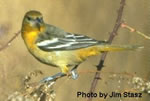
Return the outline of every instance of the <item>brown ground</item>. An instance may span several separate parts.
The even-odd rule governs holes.
[[[47,23],[53,24],[60,27],[69,32],[83,33],[84,34],[92,37],[98,40],[106,40],[109,36],[108,32],[111,32],[117,15],[117,9],[119,8],[119,4],[120,0],[34,0],[0,0],[0,26],[5,30],[1,30],[0,35],[0,45],[2,45],[14,35],[14,32],[20,30],[23,17],[26,12],[30,10],[38,10],[43,13],[44,18]],[[96,92],[102,91],[103,92],[111,92],[116,90],[120,90],[129,89],[127,86],[127,80],[121,82],[121,89],[117,88],[118,83],[117,79],[113,80],[107,79],[110,74],[109,72],[127,72],[133,74],[136,72],[138,76],[145,78],[149,78],[150,70],[150,56],[149,51],[150,41],[143,38],[139,36],[124,29],[120,29],[117,36],[113,42],[113,43],[118,44],[136,44],[143,45],[146,47],[139,51],[114,52],[109,54],[105,62],[105,66],[103,70],[102,76],[102,80],[98,84]],[[22,88],[22,80],[24,76],[28,74],[28,73],[37,69],[42,71],[45,73],[37,80],[39,80],[43,77],[57,73],[59,70],[55,68],[42,64],[32,57],[27,50],[22,40],[21,36],[18,36],[13,42],[11,46],[4,50],[0,52],[0,101],[2,101],[7,98],[7,96],[13,92]],[[123,18],[129,25],[133,26],[140,31],[150,36],[150,0],[126,0],[125,12]],[[88,92],[90,87],[91,82],[93,78],[94,73],[87,73],[85,74],[81,73],[78,80],[72,80],[64,78],[56,83],[56,92],[57,94],[56,101],[82,101],[86,99],[82,98],[76,98],[76,91],[81,91]],[[78,70],[81,71],[96,70],[95,66],[99,60],[99,56],[88,59],[85,63],[81,64]],[[147,101],[149,98],[145,93],[142,99],[136,101]],[[104,99],[98,99],[98,98],[93,101],[101,101]],[[107,101],[112,101],[112,99],[107,99]],[[124,101],[129,101],[129,99],[125,99]]]

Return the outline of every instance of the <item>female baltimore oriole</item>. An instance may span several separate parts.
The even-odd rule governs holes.
[[[94,39],[87,36],[72,33],[66,32],[63,30],[59,28],[49,24],[47,24],[43,21],[43,17],[41,13],[33,10],[26,13],[23,20],[21,32],[22,33],[22,37],[30,53],[37,59],[41,62],[50,65],[61,68],[61,73],[57,74],[60,76],[63,75],[68,74],[70,66],[71,67],[76,67],[90,56],[98,55],[102,52],[107,51],[113,51],[132,50],[140,47],[136,46],[126,45],[111,45],[109,44],[105,41],[98,41]],[[44,79],[45,82],[54,78],[47,77],[49,78]],[[76,76],[75,74],[73,78],[76,78],[77,74]]]

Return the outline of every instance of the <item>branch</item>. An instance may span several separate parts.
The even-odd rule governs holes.
[[[118,11],[118,15],[114,26],[113,30],[110,34],[110,38],[109,36],[108,42],[111,44],[114,38],[117,34],[118,30],[120,27],[122,20],[122,16],[125,4],[125,1],[127,0],[121,0],[120,5],[120,7]],[[100,61],[97,67],[97,71],[99,72],[96,72],[94,78],[92,82],[91,87],[89,92],[94,92],[97,85],[98,81],[100,78],[100,74],[99,70],[100,72],[103,67],[104,62],[107,55],[107,52],[104,52],[101,57]],[[92,97],[91,96],[88,100],[88,101],[92,101]]]
[[[0,51],[1,51],[8,47],[9,45],[10,47],[11,42],[19,35],[21,31],[17,31],[19,32],[15,33],[15,35],[6,43],[1,47],[0,46]]]
[[[146,39],[149,39],[150,41],[150,36],[148,36],[145,34],[141,32],[130,26],[125,23],[122,23],[121,26],[122,28],[126,28],[127,29],[131,31],[129,32],[134,32],[138,34]]]

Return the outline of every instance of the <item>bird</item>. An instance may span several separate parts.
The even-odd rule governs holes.
[[[98,55],[103,52],[114,51],[133,50],[139,48],[140,48],[140,46],[132,45],[114,45],[110,44],[106,41],[103,41],[97,40],[88,36],[81,34],[67,32],[60,28],[50,24],[48,24],[44,22],[42,13],[38,11],[34,10],[29,10],[31,11],[26,12],[23,19],[21,31],[21,35],[28,50],[33,56],[34,57],[42,63],[46,64],[51,66],[60,68],[61,72],[60,72],[53,76],[47,77],[43,79],[44,82],[49,81],[62,76],[67,75],[70,73],[72,74],[72,78],[77,79],[78,75],[76,70],[78,66],[88,58],[92,56]]]

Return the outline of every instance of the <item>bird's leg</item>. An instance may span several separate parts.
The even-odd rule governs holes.
[[[67,75],[67,73],[60,72],[56,74],[55,75],[43,78],[40,82],[41,82],[44,83],[42,82],[54,81],[59,78],[63,77]],[[74,80],[78,78],[77,67],[79,66],[77,65],[71,69],[71,73],[72,77]],[[64,71],[66,69],[65,67]]]
[[[71,71],[72,79],[74,79],[74,80],[78,78],[79,74],[78,76],[77,69],[78,65],[74,66],[76,67],[73,67]]]
[[[43,78],[40,82],[44,83],[42,82],[54,81],[59,78],[67,75],[61,72],[60,72],[56,74],[55,75],[44,78]]]
[[[52,76],[47,77],[41,80],[41,82],[44,82],[53,81],[64,76],[69,75],[67,74],[69,70],[68,71],[68,67],[64,66],[62,66],[61,69],[62,72],[60,72]]]

